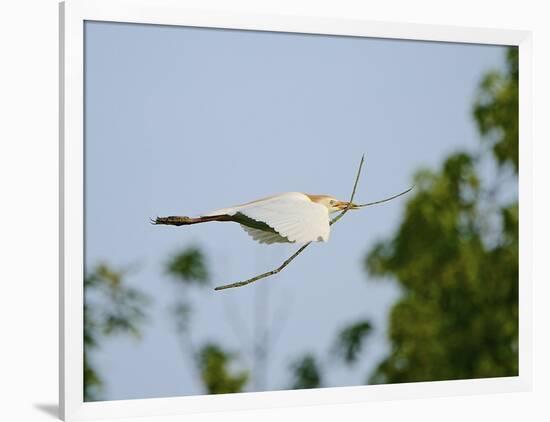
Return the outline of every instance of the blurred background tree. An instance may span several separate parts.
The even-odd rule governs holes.
[[[416,174],[414,196],[408,201],[402,222],[394,235],[376,244],[366,257],[366,266],[371,275],[396,280],[403,293],[391,310],[389,322],[390,352],[370,377],[370,383],[388,383],[488,377],[512,376],[518,374],[518,208],[517,187],[518,156],[518,48],[509,48],[507,56],[507,66],[504,72],[490,72],[482,79],[472,113],[484,141],[475,152],[457,152],[448,157],[439,171],[421,170]],[[501,175],[507,173],[515,184],[504,183]],[[487,168],[494,168],[495,177],[487,176]]]
[[[518,48],[514,47],[508,49],[505,72],[492,71],[486,74],[481,83],[477,99],[474,108],[474,116],[480,131],[487,141],[491,143],[495,157],[499,164],[511,163],[517,173],[519,165],[519,152],[518,148],[519,130],[518,112],[519,106],[518,98],[519,90],[518,79],[519,73],[518,69],[519,63]]]
[[[142,324],[146,319],[146,309],[150,302],[150,298],[138,290],[127,285],[124,278],[125,274],[123,271],[116,271],[106,264],[100,264],[84,278],[84,401],[100,400],[103,386],[102,378],[92,361],[91,355],[93,351],[100,348],[103,341],[113,335],[130,335],[136,338],[140,337],[140,329]]]
[[[322,387],[321,367],[314,355],[308,353],[294,361],[290,366],[293,380],[289,389],[299,389],[318,388]]]
[[[195,289],[210,287],[210,274],[205,254],[197,247],[188,247],[175,254],[166,264],[166,271],[176,285],[177,292],[170,312],[182,350],[187,359],[190,369],[190,375],[195,379],[200,381],[200,389],[207,394],[217,394],[243,392],[250,388],[254,391],[261,391],[267,388],[266,375],[268,352],[275,342],[284,322],[279,312],[278,325],[266,325],[269,318],[267,311],[267,290],[254,296],[254,338],[240,338],[244,350],[230,351],[217,341],[210,340],[197,347],[192,329],[193,305],[190,293]],[[289,367],[293,388],[313,388],[321,386],[321,372],[320,365],[314,357],[308,354],[294,361]],[[235,325],[234,330],[241,332],[247,327]],[[243,320],[232,314],[234,322]],[[252,349],[251,356],[247,356],[247,349]],[[287,306],[283,310],[286,315]]]
[[[242,391],[248,379],[248,373],[244,371],[232,374],[230,368],[234,355],[224,350],[218,344],[205,344],[198,353],[200,372],[205,388],[207,394],[212,394],[233,393]]]
[[[175,322],[176,333],[179,339],[183,352],[188,358],[191,368],[191,376],[200,379],[203,391],[208,394],[216,394],[242,392],[249,378],[248,372],[244,370],[233,373],[232,365],[239,359],[239,354],[225,350],[222,346],[214,342],[209,342],[197,348],[194,343],[191,329],[192,313],[192,301],[189,294],[191,289],[209,286],[209,272],[206,258],[201,250],[197,247],[189,247],[175,254],[166,264],[166,270],[176,284],[178,290],[171,311],[172,317]]]
[[[349,365],[354,364],[357,360],[364,346],[365,341],[372,329],[371,323],[367,319],[363,319],[346,327],[339,332],[335,346],[335,351],[339,358]]]
[[[206,263],[206,260],[201,250],[196,247],[189,247],[174,255],[167,264],[167,273],[170,275],[183,286],[197,285],[204,286],[208,284],[209,274]]]

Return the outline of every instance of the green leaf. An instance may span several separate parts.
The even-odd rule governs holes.
[[[198,354],[199,367],[202,379],[206,389],[207,393],[212,394],[234,393],[242,391],[248,379],[248,373],[245,371],[234,373],[230,370],[230,364],[236,359],[234,355],[222,349],[221,346],[211,343],[202,347]]]
[[[198,248],[188,248],[177,254],[167,263],[167,272],[171,275],[175,277],[175,279],[188,284],[192,284],[203,285],[207,284],[209,276],[204,256]]]
[[[361,350],[362,350],[365,337],[371,332],[372,328],[370,322],[365,320],[366,321],[360,321],[347,327],[340,332],[337,339],[336,347],[336,351],[341,358],[347,363],[350,364],[355,363]]]
[[[302,389],[317,388],[321,387],[322,381],[321,373],[319,365],[315,357],[311,354],[307,354],[292,363],[290,368],[292,372],[293,380],[290,388],[295,389]]]

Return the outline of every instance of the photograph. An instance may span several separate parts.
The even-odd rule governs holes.
[[[89,402],[511,377],[519,376],[519,195],[518,46],[399,39],[290,32],[84,20],[83,54],[84,148],[83,398]]]

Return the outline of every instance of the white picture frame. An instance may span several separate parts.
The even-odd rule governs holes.
[[[344,403],[471,394],[527,391],[531,389],[532,379],[531,345],[532,341],[531,308],[532,293],[531,268],[531,247],[532,229],[530,216],[532,207],[531,177],[531,33],[526,31],[378,22],[322,18],[310,16],[289,16],[186,9],[178,0],[66,0],[60,7],[60,101],[61,107],[60,134],[60,202],[60,248],[60,416],[67,421],[145,416],[174,415],[207,411],[220,411],[289,406]],[[469,43],[519,46],[520,122],[520,153],[519,196],[521,202],[519,316],[519,376],[515,377],[401,384],[330,388],[293,391],[285,391],[96,402],[83,402],[83,249],[84,197],[83,168],[84,164],[83,113],[84,52],[83,33],[86,20],[272,31]]]

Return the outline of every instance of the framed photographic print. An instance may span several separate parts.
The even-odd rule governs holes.
[[[65,420],[182,414],[194,412],[529,390],[531,384],[530,267],[531,210],[530,33],[519,31],[191,10],[172,0],[68,0],[61,4],[61,280],[60,409]]]

